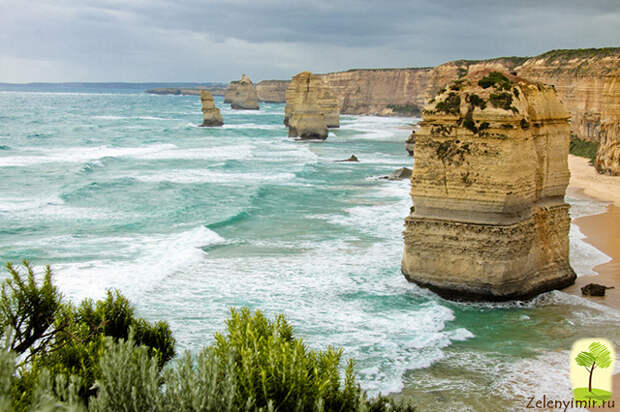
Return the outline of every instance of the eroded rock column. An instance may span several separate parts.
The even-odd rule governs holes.
[[[231,81],[225,90],[224,103],[230,103],[232,109],[241,110],[258,110],[259,106],[257,94],[254,86],[250,79],[243,73],[241,80],[237,81]]]
[[[208,127],[223,126],[223,120],[220,111],[214,104],[214,99],[210,93],[205,90],[201,90],[200,95],[201,99],[203,116],[203,120],[202,127]]]
[[[411,191],[414,207],[405,221],[405,243],[402,271],[407,279],[449,298],[466,299],[505,300],[530,297],[542,292],[571,285],[576,277],[568,262],[569,248],[568,236],[570,220],[564,197],[569,178],[567,162],[570,132],[569,115],[550,86],[534,83],[502,73],[485,71],[473,74],[449,85],[426,106],[416,137]]]
[[[315,121],[322,115],[328,128],[339,128],[339,107],[338,100],[326,84],[322,81],[320,77],[310,72],[303,72],[294,76],[288,86],[286,92],[286,100],[284,124],[288,126],[293,115],[304,113],[313,113],[312,117]],[[309,118],[311,116],[303,116]]]

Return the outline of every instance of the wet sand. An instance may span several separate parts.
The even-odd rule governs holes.
[[[577,218],[572,222],[578,225],[581,232],[586,236],[584,240],[592,245],[610,257],[610,261],[592,268],[599,275],[589,275],[579,276],[575,284],[562,291],[581,296],[581,288],[589,283],[596,283],[615,288],[607,289],[605,297],[586,297],[598,303],[620,309],[620,176],[608,176],[598,174],[588,159],[569,155],[568,162],[571,175],[567,192],[579,195],[585,195],[594,199],[611,203],[605,213]]]
[[[565,289],[565,292],[581,296],[581,287],[591,283],[595,283],[607,286],[613,286],[615,289],[607,289],[605,297],[586,297],[589,299],[605,305],[620,309],[620,208],[613,205],[609,205],[606,212],[601,214],[581,217],[573,221],[578,225],[582,233],[586,236],[584,240],[592,245],[604,253],[612,259],[608,262],[594,267],[593,270],[599,275],[587,275],[579,276],[575,284]]]

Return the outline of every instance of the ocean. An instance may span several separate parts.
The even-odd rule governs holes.
[[[354,357],[360,383],[371,393],[399,392],[420,402],[420,410],[523,410],[530,396],[570,399],[569,356],[571,343],[580,337],[603,337],[620,344],[620,312],[556,290],[531,301],[487,304],[449,302],[406,281],[400,272],[403,223],[411,205],[408,181],[389,181],[379,178],[413,162],[404,148],[408,124],[417,119],[342,115],[340,129],[332,129],[325,142],[295,141],[282,124],[284,105],[261,103],[261,111],[233,111],[218,97],[214,98],[226,122],[223,128],[200,128],[202,114],[199,96],[150,96],[138,88],[99,84],[86,87],[71,85],[54,89],[44,86],[0,92],[0,262],[29,260],[36,265],[51,264],[57,286],[67,299],[101,298],[109,287],[118,289],[134,303],[139,316],[169,322],[178,343],[177,349],[195,352],[212,341],[215,332],[223,330],[230,306],[259,309],[270,316],[282,312],[309,346],[320,350],[330,345],[343,347],[345,357]],[[571,225],[571,261],[578,274],[592,274],[592,267],[610,259],[584,241],[577,226]],[[568,197],[573,217],[604,212],[606,203]],[[353,154],[360,158],[360,163],[336,162]]]

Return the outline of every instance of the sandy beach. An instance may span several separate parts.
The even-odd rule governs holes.
[[[569,155],[568,158],[569,169],[571,174],[568,190],[582,190],[584,194],[594,199],[611,202],[616,206],[620,208],[620,176],[609,176],[599,174],[589,163],[589,159],[577,156]]]
[[[620,309],[620,177],[607,176],[598,174],[593,167],[589,165],[588,159],[569,155],[569,165],[571,176],[568,191],[578,195],[579,193],[601,201],[611,202],[605,213],[589,216],[585,216],[575,219],[574,223],[578,225],[582,233],[586,236],[585,240],[611,258],[609,262],[597,266],[592,269],[599,275],[586,275],[578,277],[575,284],[565,289],[565,292],[581,296],[581,288],[589,283],[596,283],[615,287],[606,291],[606,297],[588,297],[596,302]]]
[[[585,240],[611,258],[609,262],[594,267],[593,270],[599,275],[586,275],[578,277],[575,284],[562,291],[582,297],[580,288],[592,282],[615,288],[607,290],[605,297],[586,297],[598,303],[620,309],[620,177],[607,176],[598,174],[588,159],[570,155],[568,160],[571,176],[568,191],[574,194],[582,194],[598,200],[610,202],[605,213],[577,218],[573,222],[578,225],[581,232],[586,236]],[[616,374],[613,380],[613,395],[616,405],[620,404],[620,374]]]

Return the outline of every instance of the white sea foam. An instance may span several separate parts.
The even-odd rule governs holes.
[[[286,182],[295,178],[295,175],[291,173],[281,173],[269,174],[248,172],[248,173],[217,172],[206,169],[175,169],[146,174],[135,174],[118,177],[127,177],[136,179],[145,182],[170,182],[186,184],[207,183],[252,182],[260,182],[264,181],[273,182]]]
[[[136,158],[151,160],[173,159],[190,160],[198,159],[213,160],[239,160],[251,157],[253,146],[249,144],[240,144],[238,145],[215,146],[209,147],[187,148],[169,148],[166,150],[153,151],[136,154]]]
[[[155,144],[142,147],[112,147],[108,146],[88,147],[73,147],[60,150],[56,149],[46,151],[44,155],[34,148],[26,148],[21,155],[0,157],[0,167],[30,166],[45,163],[79,163],[97,160],[108,157],[123,158],[134,158],[151,160],[172,159],[220,159],[227,160],[248,158],[251,154],[252,146],[247,144],[238,145],[192,148],[180,148],[173,144]]]
[[[165,118],[154,116],[127,116],[107,115],[101,115],[97,116],[93,116],[92,119],[107,120],[178,120],[180,119],[170,118]]]
[[[349,120],[342,121],[340,128],[344,130],[353,130],[362,132],[355,135],[355,139],[380,140],[401,140],[404,142],[405,137],[411,132],[407,128],[409,124],[417,120],[413,118],[397,118],[399,117],[390,118],[371,116],[357,116]]]
[[[223,241],[222,237],[202,226],[193,229],[167,235],[141,235],[134,237],[100,237],[90,241],[90,245],[83,239],[75,239],[75,243],[82,243],[86,246],[108,248],[110,244],[116,245],[117,255],[105,260],[98,260],[67,264],[56,264],[57,283],[64,294],[75,300],[87,297],[101,297],[107,288],[118,288],[135,302],[138,296],[160,284],[165,278],[185,270],[206,257],[200,247]]]
[[[38,197],[0,197],[0,213],[14,212],[28,210],[39,210],[43,207],[49,205],[61,205],[65,202],[56,195],[48,195],[50,196]]]
[[[569,237],[570,245],[570,253],[569,257],[570,263],[578,276],[585,275],[594,275],[598,274],[592,270],[595,266],[609,262],[611,258],[601,251],[585,241],[586,236],[582,233],[576,224],[571,224],[570,227]]]
[[[285,133],[286,129],[283,125],[264,124],[248,123],[243,124],[225,124],[221,127],[224,129],[231,129],[250,130],[254,129],[263,130],[281,130]]]
[[[24,148],[21,155],[0,157],[0,167],[9,167],[28,166],[45,163],[78,163],[96,160],[108,157],[142,157],[159,153],[172,151],[178,147],[173,144],[154,144],[141,147],[112,147],[108,146],[86,147],[71,147],[60,149],[53,149],[42,152],[37,148],[31,147]]]

